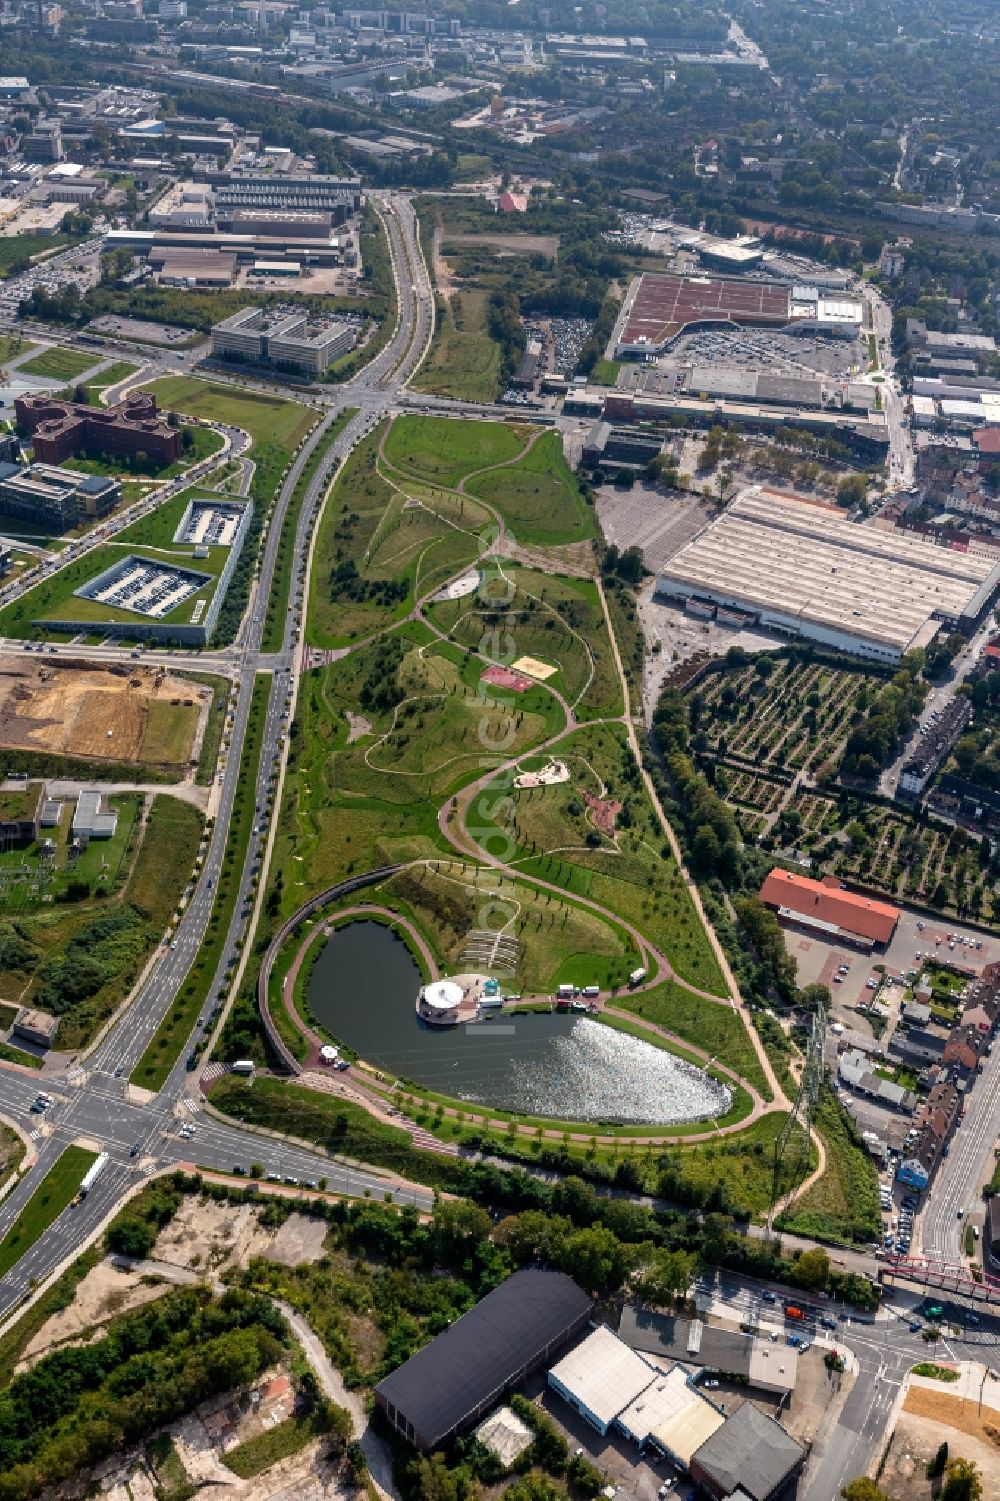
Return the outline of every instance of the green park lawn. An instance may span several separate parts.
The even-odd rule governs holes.
[[[124,380],[128,377],[136,373],[139,367],[126,361],[118,361],[108,366],[87,382],[87,388],[92,400],[96,394]]]
[[[476,181],[488,176],[492,168],[492,162],[489,156],[471,153],[458,153],[456,167],[456,177],[462,181]]]
[[[501,357],[500,348],[489,335],[486,318],[487,292],[473,290],[453,294],[449,299],[439,298],[436,330],[430,353],[413,382],[414,388],[432,394],[485,404],[494,401],[499,393]]]
[[[492,538],[495,524],[488,506],[501,515],[519,540],[543,544],[588,540],[593,534],[593,519],[564,460],[558,435],[494,422],[457,422],[441,418],[404,416],[370,434],[352,453],[333,488],[321,518],[310,585],[307,637],[316,646],[346,646],[406,617],[415,597],[423,597],[477,559]],[[567,584],[564,596],[581,616],[581,626],[600,630],[594,586]],[[594,683],[599,696],[609,688],[606,681]],[[481,469],[499,465],[493,472],[478,474]]]
[[[26,340],[21,335],[0,335],[0,365],[5,364],[8,360],[29,352],[38,346],[34,343]]]
[[[710,1053],[751,1083],[766,1100],[772,1098],[760,1062],[741,1016],[725,1002],[709,1000],[688,991],[669,980],[652,990],[619,996],[616,1005],[636,1016],[660,1026],[684,1040]]]
[[[591,374],[591,380],[592,384],[607,386],[615,386],[621,367],[620,363],[602,357],[597,361]]]
[[[498,827],[511,839],[514,869],[558,886],[570,896],[586,897],[633,924],[665,953],[678,977],[689,985],[721,997],[726,994],[725,983],[703,927],[640,781],[634,776],[634,764],[620,725],[585,726],[559,743],[550,755],[522,758],[523,770],[536,770],[552,758],[562,759],[570,773],[569,782],[531,789],[489,788],[480,806],[499,808],[499,817],[476,815],[474,835],[489,850]],[[611,834],[599,834],[586,795],[622,803]]]
[[[563,455],[561,435],[555,431],[543,433],[513,464],[470,478],[467,489],[498,509],[515,540],[536,545],[556,545],[588,540],[595,535],[595,522]]]
[[[45,1176],[7,1233],[0,1242],[0,1277],[4,1276],[31,1247],[72,1201],[78,1192],[82,1178],[96,1158],[96,1153],[74,1146],[68,1146]]]
[[[459,421],[446,418],[408,415],[395,419],[385,440],[385,454],[390,465],[405,475],[453,488],[463,477],[488,466],[511,463],[519,457],[532,430],[502,423]]]
[[[271,442],[289,451],[295,448],[316,421],[316,411],[309,406],[262,393],[188,376],[168,376],[155,381],[143,388],[154,392],[160,405],[189,415],[227,423],[246,429],[257,442]]]
[[[313,644],[330,647],[348,645],[402,619],[410,612],[415,595],[423,596],[477,558],[484,544],[480,537],[491,521],[488,512],[477,501],[404,477],[398,487],[377,471],[379,445],[385,429],[379,427],[356,446],[341,471],[327,499],[319,523],[309,587],[307,638]]]
[[[59,347],[52,347],[19,366],[19,373],[60,380],[73,380],[83,372],[92,368],[100,362],[101,358],[100,354],[86,353]]]
[[[488,900],[512,916],[518,944],[517,970],[508,984],[527,994],[548,996],[562,983],[597,983],[603,988],[622,986],[639,959],[629,936],[613,922],[569,900],[562,900],[511,876],[488,872],[465,861],[441,859],[436,865],[398,873],[379,888],[394,908],[417,924],[432,948],[443,973],[460,971],[467,934],[477,910]]]
[[[621,714],[623,706],[603,612],[595,585],[591,580],[563,577],[504,563],[503,575],[489,580],[475,596],[432,604],[428,609],[429,619],[459,644],[478,651],[485,640],[487,653],[492,649],[507,662],[520,655],[534,657],[559,668],[545,683],[565,695],[580,719]]]
[[[282,874],[284,908],[291,910],[314,892],[355,871],[422,854],[445,854],[450,850],[437,827],[440,802],[478,770],[483,756],[482,727],[501,718],[500,702],[477,697],[478,674],[469,682],[462,677],[462,659],[437,646],[427,630],[411,622],[383,644],[366,646],[324,669],[304,676],[300,687],[289,769],[280,814],[273,870]],[[516,743],[527,749],[562,723],[551,697],[541,690],[524,705],[524,719],[515,730]],[[370,693],[387,672],[412,695],[394,720],[394,708],[374,709],[370,703]],[[371,730],[349,744],[348,712],[362,717]]]

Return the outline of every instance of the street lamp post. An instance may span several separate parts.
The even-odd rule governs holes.
[[[984,1367],[983,1377],[980,1384],[978,1408],[978,1414],[981,1415],[982,1409],[983,1390],[985,1385],[985,1381],[992,1372],[992,1368],[988,1365]]]

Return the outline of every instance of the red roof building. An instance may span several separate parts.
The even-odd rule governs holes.
[[[173,463],[181,456],[181,435],[158,410],[155,396],[151,392],[132,390],[119,402],[111,406],[97,407],[78,405],[44,394],[18,396],[14,402],[18,429],[30,435],[34,459],[40,463],[57,465],[81,453],[129,456],[142,452],[159,464]]]
[[[901,911],[888,903],[846,890],[830,878],[819,881],[775,867],[769,874],[760,889],[760,898],[767,905],[810,924],[836,929],[853,937],[882,946],[890,943]]]
[[[497,207],[500,212],[507,213],[525,213],[528,205],[527,195],[505,191],[498,196]]]
[[[989,463],[995,463],[1000,462],[1000,427],[994,426],[975,430],[972,434],[972,443],[980,460]]]

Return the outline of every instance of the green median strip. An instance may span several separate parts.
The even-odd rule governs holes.
[[[61,1155],[43,1179],[0,1244],[0,1276],[6,1275],[74,1199],[85,1174],[96,1158],[97,1153],[70,1145]]]
[[[203,942],[182,987],[130,1078],[132,1083],[151,1090],[159,1090],[165,1082],[191,1032],[206,1000],[226,943],[228,932],[239,894],[241,876],[256,815],[256,783],[271,683],[270,675],[261,675],[255,681],[236,796],[212,912]]]
[[[304,467],[285,513],[277,553],[262,642],[263,651],[277,651],[281,649],[288,609],[294,556],[295,536],[304,499],[309,486],[321,462],[346,425],[356,414],[357,408],[346,408],[340,412],[329,430],[319,442]]]
[[[40,1069],[43,1061],[40,1057],[22,1050],[15,1045],[0,1044],[0,1059],[33,1069]]]

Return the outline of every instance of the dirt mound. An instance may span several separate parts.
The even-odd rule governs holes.
[[[600,799],[585,790],[583,796],[591,814],[591,820],[595,828],[609,838],[613,837],[617,815],[622,810],[623,804],[619,801],[611,799]]]
[[[132,664],[105,667],[64,659],[27,662],[18,657],[0,655],[0,747],[80,756],[100,760],[128,761],[176,765],[188,760],[202,710],[208,709],[209,690],[201,685],[185,682],[160,670]]]

